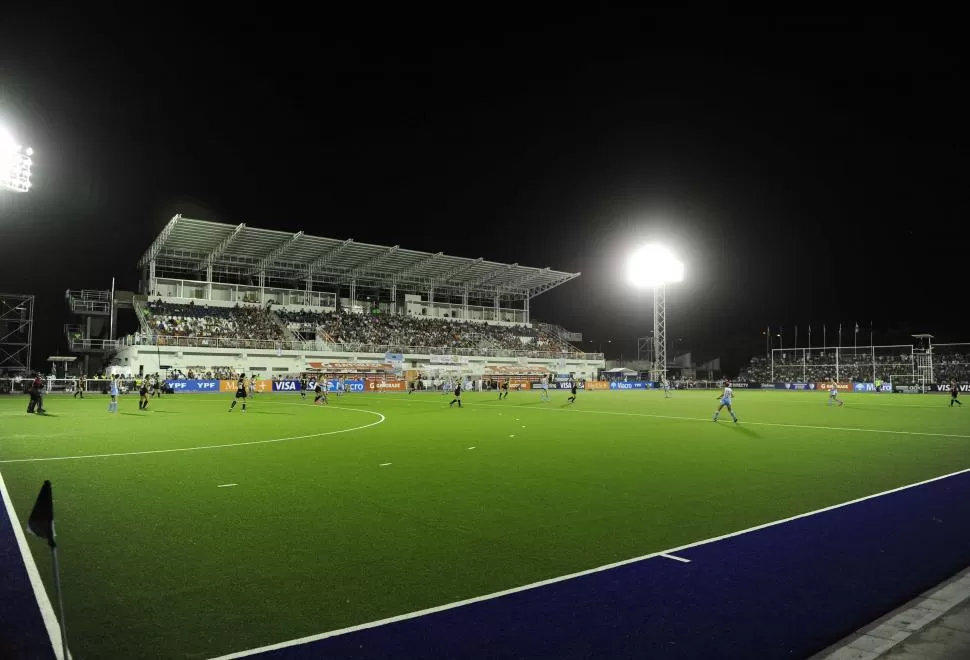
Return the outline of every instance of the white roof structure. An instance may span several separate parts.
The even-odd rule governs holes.
[[[138,262],[139,268],[147,268],[153,260],[157,270],[173,272],[210,272],[235,279],[263,275],[271,279],[309,281],[314,283],[344,285],[354,281],[358,286],[393,287],[402,292],[452,291],[490,297],[497,296],[527,300],[576,278],[580,274],[492,261],[405,249],[397,245],[386,246],[308,235],[302,231],[292,232],[254,228],[243,223],[236,225],[186,218],[176,214],[167,224]]]

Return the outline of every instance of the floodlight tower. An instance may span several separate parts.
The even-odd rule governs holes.
[[[649,244],[634,252],[628,264],[628,280],[636,287],[652,287],[654,300],[653,315],[653,361],[652,378],[656,383],[666,379],[667,362],[666,355],[666,284],[683,281],[684,265],[672,255],[669,249],[657,244]]]
[[[25,148],[21,145],[6,131],[0,126],[0,189],[18,192],[28,192],[31,186],[31,173],[33,149],[29,147]]]

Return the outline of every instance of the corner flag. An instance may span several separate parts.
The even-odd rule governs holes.
[[[58,558],[55,540],[53,502],[51,481],[45,480],[28,520],[28,528],[33,534],[48,541],[52,555],[52,565],[54,576],[55,590],[57,595],[60,613],[61,654],[57,656],[58,660],[69,660],[70,656],[68,651],[64,605],[61,584]]]
[[[41,538],[46,539],[52,548],[56,546],[55,540],[52,490],[51,483],[48,479],[44,483],[28,520],[28,526],[31,532]]]

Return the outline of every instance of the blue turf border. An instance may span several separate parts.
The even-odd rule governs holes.
[[[250,656],[259,660],[417,658],[655,658],[675,660],[805,658],[821,650],[970,565],[970,474],[965,473],[678,552],[689,564],[658,557],[548,585],[415,618]]]
[[[20,523],[9,518],[6,506],[0,501],[0,658],[13,660],[22,659],[54,659],[55,655],[14,531],[13,525]],[[0,499],[5,496],[0,491]]]

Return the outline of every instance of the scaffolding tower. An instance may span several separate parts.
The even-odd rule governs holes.
[[[27,294],[14,294],[0,293],[0,372],[15,374],[27,374],[31,369],[31,360],[35,297]]]

